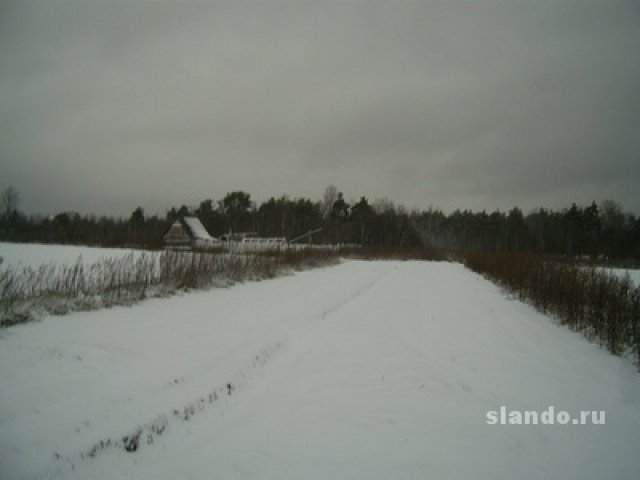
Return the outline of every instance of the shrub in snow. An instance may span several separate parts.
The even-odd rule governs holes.
[[[620,354],[628,350],[635,352],[640,364],[640,286],[634,286],[628,276],[620,278],[597,268],[579,266],[543,256],[508,253],[470,253],[465,256],[465,264],[471,269],[488,277],[514,293],[522,300],[527,300],[542,311],[556,315],[561,321],[573,329],[584,333],[587,337],[596,340],[614,354]]]

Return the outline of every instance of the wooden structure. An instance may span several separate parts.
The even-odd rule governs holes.
[[[166,248],[182,250],[205,249],[222,248],[222,242],[218,239],[210,235],[197,217],[186,216],[176,220],[162,237]]]

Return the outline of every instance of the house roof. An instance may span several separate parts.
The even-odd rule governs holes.
[[[183,220],[186,226],[190,231],[193,238],[202,239],[213,240],[213,239],[202,224],[200,220],[196,217],[184,217]]]
[[[165,232],[162,237],[166,241],[168,240],[167,236],[175,226],[181,226],[189,237],[194,240],[206,241],[207,243],[220,241],[214,237],[210,236],[206,229],[197,217],[188,216],[177,219]]]

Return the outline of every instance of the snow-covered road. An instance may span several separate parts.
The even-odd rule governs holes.
[[[258,283],[250,283],[101,311],[46,318],[43,322],[13,327],[0,333],[0,478],[273,479],[365,479],[634,478],[640,468],[637,446],[640,442],[640,375],[630,363],[609,354],[523,304],[505,297],[495,286],[457,264],[420,262],[352,262]],[[606,425],[487,425],[487,412],[500,409],[545,411],[550,405],[573,414],[582,410],[606,411]],[[125,451],[135,436],[136,452]]]

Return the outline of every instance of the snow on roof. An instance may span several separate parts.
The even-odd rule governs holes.
[[[205,239],[212,239],[212,238],[207,231],[198,218],[194,217],[184,217],[183,220],[187,225],[191,232],[194,238]]]

